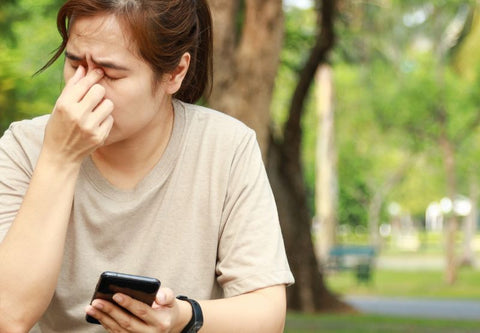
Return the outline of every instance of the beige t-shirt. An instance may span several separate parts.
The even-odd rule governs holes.
[[[38,324],[42,332],[104,332],[100,326],[86,323],[84,308],[89,302],[99,275],[106,270],[157,277],[164,286],[174,289],[175,294],[183,294],[196,299],[208,299],[233,296],[271,285],[293,283],[293,277],[288,266],[274,200],[255,137],[254,132],[238,121],[224,114],[206,108],[174,101],[175,119],[171,138],[164,154],[152,171],[132,190],[120,190],[111,185],[99,172],[90,158],[85,158],[77,182],[61,272],[55,294],[48,309]],[[49,116],[13,123],[0,140],[0,242],[5,235],[16,214],[28,185],[42,145],[44,129]]]

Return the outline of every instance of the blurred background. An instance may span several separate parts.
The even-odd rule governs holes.
[[[287,0],[209,0],[214,21],[214,77],[211,96],[203,98],[202,103],[237,117],[255,129],[276,198],[290,264],[297,282],[288,289],[289,305],[286,332],[480,332],[480,271],[478,267],[480,236],[477,231],[480,182],[478,170],[480,129],[480,39],[479,2],[475,0]],[[61,60],[41,74],[33,76],[48,60],[60,41],[55,24],[56,12],[63,0],[2,0],[0,6],[0,133],[13,121],[50,113],[63,85]]]

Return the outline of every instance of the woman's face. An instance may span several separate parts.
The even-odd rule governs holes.
[[[116,143],[145,133],[148,128],[152,128],[166,118],[166,114],[171,110],[171,96],[166,93],[162,82],[154,85],[154,74],[149,65],[136,54],[136,46],[129,42],[127,33],[123,31],[122,27],[114,15],[101,15],[100,16],[79,18],[73,21],[65,51],[64,77],[66,82],[73,76],[78,66],[83,65],[88,72],[99,67],[104,71],[105,75],[98,83],[104,87],[106,91],[105,97],[113,101],[114,109],[112,115],[114,119],[114,125],[105,144]]]

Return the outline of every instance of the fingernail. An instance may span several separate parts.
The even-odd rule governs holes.
[[[98,68],[94,70],[97,74],[102,75],[103,75],[103,70],[102,70]]]
[[[102,307],[104,307],[102,303],[98,302],[94,302],[92,303],[93,307],[94,307],[100,310],[104,308]]]
[[[159,293],[158,297],[160,302],[163,304],[164,302],[165,304],[166,299],[166,295],[162,292],[163,293]]]
[[[120,295],[116,294],[113,296],[113,300],[118,303],[124,302],[123,301],[123,297]]]
[[[86,313],[90,315],[95,315],[95,313],[96,313],[94,308],[91,306],[87,306],[85,309]]]

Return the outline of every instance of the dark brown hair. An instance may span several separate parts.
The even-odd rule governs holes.
[[[187,52],[191,55],[190,66],[181,87],[174,97],[189,103],[195,103],[202,95],[210,93],[212,76],[212,26],[210,10],[205,0],[68,0],[60,9],[57,16],[57,27],[62,38],[62,42],[53,56],[40,71],[44,70],[54,63],[63,53],[67,44],[70,26],[74,18],[83,17],[90,17],[102,14],[114,14],[128,31],[132,39],[138,48],[138,53],[151,67],[157,80],[164,74],[173,71],[178,65],[182,55]]]

